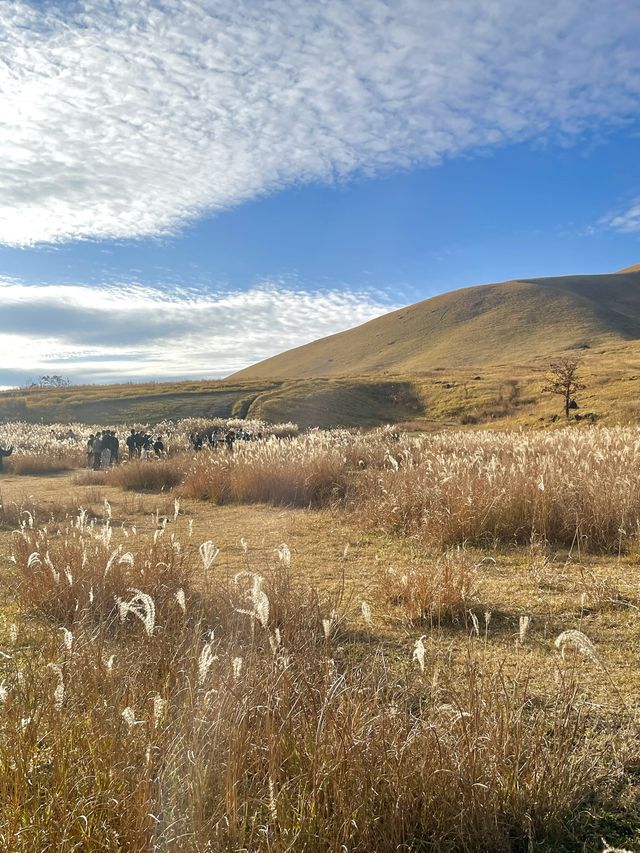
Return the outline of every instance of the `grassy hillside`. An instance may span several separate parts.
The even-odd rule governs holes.
[[[41,422],[150,423],[185,417],[251,417],[277,422],[293,420],[302,427],[369,426],[398,422],[429,430],[444,426],[475,425],[542,427],[559,424],[560,401],[542,393],[545,369],[554,355],[565,351],[579,358],[586,389],[579,396],[578,416],[586,423],[636,423],[640,421],[640,270],[610,275],[541,279],[470,288],[430,299],[378,319],[360,327],[277,356],[223,381],[177,382],[19,390],[0,393],[0,419],[21,419]]]
[[[237,373],[233,379],[264,379],[345,376],[359,376],[372,373],[413,374],[440,368],[477,367],[521,362],[563,351],[581,350],[602,345],[613,345],[640,338],[640,270],[606,275],[561,277],[514,281],[469,288],[440,295],[388,314],[358,327],[283,353]]]
[[[250,415],[276,421],[293,419],[304,425],[331,422],[358,425],[375,425],[385,421],[405,423],[416,429],[427,430],[458,426],[537,429],[554,428],[563,423],[561,398],[543,392],[550,356],[508,364],[441,368],[417,373],[377,378],[365,375],[355,378],[302,379],[283,381],[279,387],[257,398],[250,408]],[[586,388],[576,396],[580,408],[573,413],[580,424],[640,424],[640,340],[623,344],[603,345],[574,353],[581,363],[580,374]]]
[[[79,386],[60,389],[22,389],[0,393],[0,420],[25,420],[30,422],[141,423],[156,423],[163,420],[190,417],[247,417],[279,422],[293,420],[303,428],[313,426],[331,427],[338,426],[377,425],[422,415],[423,406],[410,379],[377,381],[366,378],[362,380],[307,380],[300,382],[265,381],[259,382],[216,381]]]
[[[446,426],[485,426],[541,428],[560,424],[561,400],[542,393],[549,356],[503,365],[437,368],[431,371],[399,375],[299,379],[246,382],[195,382],[75,387],[61,390],[34,389],[0,393],[0,419],[23,419],[35,422],[70,422],[78,420],[93,423],[153,423],[167,418],[219,416],[241,416],[279,422],[292,420],[304,426],[373,426],[385,423],[410,422],[415,428],[430,430]],[[576,414],[587,424],[592,420],[584,415],[594,415],[599,423],[640,423],[640,340],[623,344],[605,345],[577,352],[586,389],[577,396],[580,407]]]
[[[157,383],[78,386],[56,389],[38,388],[14,390],[0,393],[0,418],[22,419],[27,421],[104,423],[142,421],[159,421],[167,418],[244,416],[256,396],[278,386],[280,382],[229,382],[204,381]]]

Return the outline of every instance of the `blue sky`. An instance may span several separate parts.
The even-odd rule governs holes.
[[[20,384],[41,373],[64,373],[76,382],[221,376],[282,350],[356,324],[391,309],[453,288],[516,277],[605,272],[640,262],[640,8],[634,2],[563,0],[553,5],[511,0],[448,2],[441,0],[326,0],[322,3],[144,0],[136,5],[92,0],[70,4],[14,3],[0,33],[0,115],[7,117],[0,131],[0,385]]]

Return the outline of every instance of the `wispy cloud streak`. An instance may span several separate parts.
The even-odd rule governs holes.
[[[635,118],[640,98],[640,5],[623,0],[559,0],[549,5],[522,0],[330,0],[317,4],[306,0],[84,0],[59,4],[16,1],[3,5],[0,37],[0,243],[19,245],[84,238],[124,238],[167,234],[197,216],[305,180],[333,181],[348,175],[428,163],[472,149],[558,134],[573,136],[590,127]]]
[[[624,209],[608,215],[602,218],[599,223],[599,229],[606,229],[616,231],[623,233],[640,233],[640,197]]]

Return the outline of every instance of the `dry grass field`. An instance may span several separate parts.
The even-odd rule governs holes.
[[[27,476],[7,472],[0,482],[0,550],[2,586],[0,640],[0,846],[18,853],[85,850],[170,851],[486,851],[640,849],[640,670],[636,664],[640,633],[640,432],[592,429],[540,434],[448,433],[417,439],[379,432],[364,436],[322,433],[194,456],[177,452],[164,461],[133,462],[108,472],[75,471]],[[158,467],[152,492],[144,467]],[[163,465],[173,485],[163,489]]]

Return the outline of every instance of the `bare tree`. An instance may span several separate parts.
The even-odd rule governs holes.
[[[59,388],[68,387],[71,385],[71,381],[67,377],[53,374],[55,375],[45,375],[41,376],[36,384],[37,387],[54,388]]]
[[[550,364],[547,376],[547,383],[543,389],[544,392],[552,393],[560,395],[564,398],[564,409],[566,418],[568,419],[571,406],[575,393],[584,389],[585,385],[579,381],[578,371],[580,365],[579,361],[564,357]]]

